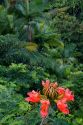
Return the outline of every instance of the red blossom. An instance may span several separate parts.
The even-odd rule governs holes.
[[[54,100],[56,102],[57,106],[58,109],[65,114],[69,114],[69,111],[67,103],[69,101],[74,101],[74,94],[68,89],[66,89],[62,87],[58,87],[58,86],[57,82],[53,83],[49,83],[51,82],[48,80],[44,81],[46,82],[42,81],[43,91],[43,95],[40,94],[40,92],[37,92],[33,90],[34,91],[30,92],[27,93],[28,97],[24,99],[27,100],[25,101],[36,103],[40,102],[41,103],[40,112],[42,118],[44,118],[48,116],[48,114],[50,103],[49,99]]]
[[[47,89],[48,87],[49,89],[50,81],[48,80],[45,81],[47,82],[42,81],[42,86]]]
[[[58,94],[62,95],[63,94],[65,93],[65,88],[61,87],[58,87],[57,90]]]
[[[41,100],[40,103],[41,101],[41,106],[40,111],[41,117],[44,118],[48,116],[48,111],[50,104],[49,100]]]
[[[56,89],[58,85],[56,81],[55,83],[52,83],[49,85]]]
[[[65,97],[67,101],[74,101],[74,94],[72,93],[73,92],[68,89],[66,89],[65,92],[64,99]]]
[[[33,90],[32,92],[27,93],[28,96],[30,96],[24,99],[29,102],[33,102],[34,103],[35,102],[36,103],[40,101],[41,97],[40,93]]]
[[[57,102],[57,106],[59,110],[65,114],[69,114],[68,104],[67,106],[66,102],[65,104],[63,100],[58,100]]]

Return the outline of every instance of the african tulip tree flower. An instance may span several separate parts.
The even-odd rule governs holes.
[[[47,82],[42,81],[43,89],[43,93],[44,95],[53,99],[54,99],[56,95],[56,91],[55,91],[58,85],[57,82],[53,83],[49,83],[51,82],[48,80],[45,81]]]
[[[42,86],[47,89],[49,88],[50,82],[49,80],[46,80],[46,82],[42,81]]]
[[[25,98],[26,101],[36,103],[40,101],[41,97],[40,93],[39,92],[35,92],[33,89],[33,91],[26,94],[30,97]]]
[[[43,95],[40,94],[40,92],[37,92],[33,90],[32,92],[28,92],[27,94],[28,96],[25,100],[29,102],[38,103],[40,102],[41,105],[40,110],[41,117],[44,118],[48,116],[49,108],[49,107],[53,101],[56,103],[57,107],[57,109],[65,114],[69,114],[69,111],[67,103],[70,101],[74,101],[74,94],[68,89],[66,89],[63,87],[58,86],[57,82],[53,83],[49,83],[51,82],[48,80],[44,81],[46,82],[42,81],[43,90],[42,93]]]
[[[60,100],[58,101],[57,102],[57,106],[59,110],[65,114],[69,114],[69,112],[68,105],[61,100]]]
[[[48,116],[48,112],[50,104],[49,100],[41,100],[40,103],[41,103],[40,112],[42,118],[44,118]]]
[[[72,93],[73,92],[68,89],[66,89],[65,92],[64,99],[65,97],[67,101],[74,101],[74,94]]]
[[[58,87],[57,90],[58,94],[60,94],[60,95],[65,93],[65,89],[62,87]]]
[[[58,83],[56,81],[55,83],[51,83],[54,88],[56,89],[58,85]]]

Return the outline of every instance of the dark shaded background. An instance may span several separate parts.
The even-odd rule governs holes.
[[[5,0],[0,0],[0,4],[2,4],[4,1]]]

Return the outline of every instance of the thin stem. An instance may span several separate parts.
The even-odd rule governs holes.
[[[45,118],[42,118],[42,120],[40,124],[41,125],[43,125]]]

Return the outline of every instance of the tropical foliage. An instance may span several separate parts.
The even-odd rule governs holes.
[[[40,106],[38,103],[37,105],[25,102],[26,93],[33,90],[36,91],[41,91],[42,89],[41,84],[42,80],[48,80],[48,79],[52,82],[58,82],[60,86],[71,89],[74,93],[75,97],[75,101],[68,104],[70,108],[70,114],[66,115],[56,110],[55,106],[50,109],[49,115],[44,125],[83,125],[83,106],[82,102],[83,98],[83,63],[82,65],[83,59],[83,0],[74,0],[5,0],[0,7],[0,125],[39,125],[41,122],[41,117],[39,111]]]

